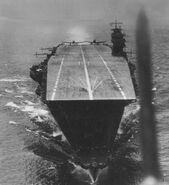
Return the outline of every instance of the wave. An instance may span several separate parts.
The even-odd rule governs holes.
[[[7,93],[11,93],[10,94],[14,93],[14,91],[9,89],[5,89],[6,94]]]
[[[15,84],[11,87],[6,87],[4,90],[2,87],[1,92],[2,92],[4,93],[0,94],[0,96],[2,96],[6,94],[15,94],[15,97],[18,98],[23,98],[23,95],[33,95],[36,93],[32,92],[32,91],[29,86],[27,86],[24,84],[19,84],[21,85]]]
[[[47,119],[49,119],[49,112],[47,110],[40,108],[40,105],[27,100],[23,101],[22,100],[21,104],[17,104],[13,102],[8,102],[5,106],[13,108],[21,111],[24,112],[28,113],[28,114],[30,118],[35,120],[39,122],[41,122]]]
[[[18,96],[14,96],[17,98],[24,98],[23,95],[16,95]]]
[[[30,78],[22,77],[15,77],[11,78],[4,78],[0,79],[0,82],[21,82],[30,80]]]
[[[14,125],[18,125],[18,123],[14,121],[9,121],[9,124]]]
[[[30,94],[31,95],[35,93],[30,91],[29,91],[27,87],[19,86],[17,84],[17,87],[18,91],[22,94]]]
[[[19,109],[20,107],[16,104],[13,102],[9,102],[4,106],[11,107]]]

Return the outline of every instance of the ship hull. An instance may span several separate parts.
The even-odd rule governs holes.
[[[111,147],[114,140],[123,114],[124,108],[127,102],[125,101],[117,101],[119,100],[113,101],[104,100],[100,101],[48,101],[47,104],[53,116],[59,125],[64,134],[71,145],[75,151],[78,151],[79,156],[83,158],[87,158],[96,157],[95,154],[99,155],[99,152],[96,150],[102,150],[104,153],[103,157],[108,152]]]

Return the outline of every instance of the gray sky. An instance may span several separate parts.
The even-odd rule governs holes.
[[[39,20],[47,20],[58,21],[75,19],[77,20],[82,19],[86,20],[87,19],[107,19],[105,20],[119,19],[123,21],[134,21],[137,13],[140,6],[138,5],[143,4],[147,10],[148,13],[151,20],[156,21],[169,22],[169,0],[0,0],[0,18],[18,19]]]

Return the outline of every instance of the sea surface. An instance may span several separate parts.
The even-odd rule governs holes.
[[[35,94],[37,84],[30,79],[29,74],[29,69],[32,65],[43,61],[44,56],[36,57],[34,54],[42,47],[48,47],[53,46],[62,41],[75,40],[105,40],[110,41],[110,27],[108,21],[87,21],[67,22],[69,21],[51,23],[43,21],[37,23],[32,21],[2,19],[0,22],[0,185],[48,185],[57,184],[57,172],[54,164],[48,160],[35,155],[32,151],[28,149],[34,142],[38,142],[41,138],[38,133],[45,132],[53,135],[59,132],[58,128],[46,107]],[[154,82],[154,89],[155,97],[154,101],[156,108],[156,114],[158,125],[158,129],[159,155],[162,172],[165,180],[169,181],[169,130],[169,54],[169,27],[165,26],[155,26],[151,28],[152,36],[152,43]],[[129,49],[133,48],[133,54],[132,61],[135,57],[134,30],[125,25]],[[44,126],[45,123],[49,125]]]

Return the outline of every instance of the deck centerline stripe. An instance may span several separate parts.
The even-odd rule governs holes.
[[[55,85],[53,89],[53,94],[52,92],[51,100],[54,100],[56,92],[58,85],[61,73],[64,60],[64,56],[61,61],[60,68],[59,67],[59,72],[58,72],[56,80]]]
[[[92,100],[93,100],[93,93],[91,87],[90,78],[89,80],[89,75],[87,67],[85,58],[82,46],[80,44],[81,53],[83,61],[85,73],[87,86],[87,90],[89,95],[89,99]]]
[[[106,68],[114,81],[120,92],[124,99],[128,99],[127,98],[125,94],[120,85],[113,74],[111,70],[108,66],[106,61],[104,59],[100,54],[99,52],[95,47],[94,45],[94,47],[98,55],[101,59]]]

